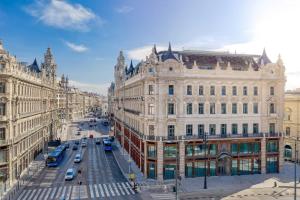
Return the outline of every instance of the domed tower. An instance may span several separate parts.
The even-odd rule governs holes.
[[[45,54],[44,55],[44,63],[42,64],[42,68],[46,74],[46,76],[50,79],[53,84],[55,84],[56,80],[56,70],[57,66],[54,59],[50,48],[47,48],[47,50]]]
[[[120,87],[120,86],[125,79],[125,58],[122,51],[121,50],[117,59],[117,64],[115,66],[115,74],[114,72],[116,87]]]

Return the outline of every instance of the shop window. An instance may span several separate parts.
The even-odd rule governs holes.
[[[164,158],[176,158],[177,149],[176,146],[164,146]]]
[[[148,145],[148,151],[147,149],[148,153],[148,157],[152,158],[156,158],[156,146],[154,145]]]
[[[147,169],[148,174],[148,178],[152,179],[156,179],[156,172],[155,163],[151,162],[149,162],[148,165],[148,171]]]
[[[196,177],[201,177],[205,175],[205,165],[204,161],[198,161],[194,162],[194,172]]]
[[[267,164],[266,169],[267,167],[267,173],[277,173],[278,171],[278,157],[267,157]]]
[[[278,141],[276,140],[271,140],[267,142],[267,152],[278,152]]]
[[[210,169],[210,176],[216,176],[216,161],[214,160],[210,160],[209,164],[210,163],[209,171]]]
[[[186,145],[186,156],[193,156],[193,145]]]
[[[246,175],[251,173],[251,159],[245,158],[244,159],[240,159],[239,162],[239,170],[241,175]]]
[[[209,147],[209,154],[212,155],[216,155],[217,151],[217,145],[215,144],[210,144]]]
[[[232,143],[231,146],[231,154],[234,155],[238,154],[238,144],[236,143]]]
[[[187,162],[185,166],[185,176],[188,177],[193,177],[193,166],[192,162]]]
[[[238,164],[237,160],[232,160],[231,166],[232,164],[231,169],[231,174],[233,175],[237,175],[238,173]]]
[[[169,179],[173,179],[175,178],[175,174],[176,166],[175,164],[164,164],[163,169],[163,175],[165,180]]]
[[[254,158],[253,161],[253,173],[255,174],[259,174],[260,172],[260,166],[261,160],[258,158]]]

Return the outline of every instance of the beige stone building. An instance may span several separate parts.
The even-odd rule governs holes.
[[[284,156],[286,160],[295,160],[295,144],[297,144],[297,149],[296,149],[299,153],[300,144],[300,132],[299,134],[300,128],[300,89],[298,89],[291,91],[287,91],[285,94],[285,104],[284,125],[284,129],[285,133],[284,142]],[[298,153],[298,159],[297,159],[299,162],[299,155]]]
[[[29,66],[17,61],[16,57],[10,55],[3,47],[0,41],[0,182],[1,192],[7,189],[16,181],[23,171],[27,168],[29,164],[42,150],[46,142],[52,138],[56,138],[57,113],[56,94],[57,90],[56,79],[56,65],[52,54],[49,47],[45,53],[43,63],[39,66],[36,60]]]
[[[190,51],[172,51],[170,44],[168,50],[157,52],[155,47],[145,61],[140,62],[134,68],[132,61],[128,69],[121,51],[115,69],[115,81],[113,105],[116,137],[142,171],[146,177],[161,180],[174,178],[177,168],[181,177],[191,177],[204,176],[205,170],[208,176],[223,175],[235,175],[278,172],[283,162],[283,142],[282,138],[284,105],[285,68],[280,57],[275,64],[271,62],[264,51],[262,55],[231,54],[227,52]],[[207,145],[205,145],[204,138],[205,134],[207,138]]]

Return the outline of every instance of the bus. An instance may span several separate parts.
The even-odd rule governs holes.
[[[48,167],[55,167],[59,165],[62,160],[63,160],[66,148],[65,145],[61,145],[59,146],[54,150],[50,153],[49,154],[47,158],[46,163]]]
[[[110,140],[108,139],[104,139],[103,142],[103,147],[105,151],[112,151],[112,144]]]

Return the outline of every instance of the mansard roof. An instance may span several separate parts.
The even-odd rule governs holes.
[[[163,51],[159,52],[159,55],[161,55],[161,59],[164,63],[165,60],[172,59],[177,60],[177,59],[174,55],[171,48],[171,44],[169,42],[169,46],[167,51]]]
[[[268,57],[264,48],[263,53],[258,60],[258,64],[260,65],[261,64],[266,65],[264,64],[272,63],[270,59]]]
[[[26,67],[29,69],[33,72],[40,73],[41,72],[37,63],[37,62],[36,58],[35,58],[33,63],[30,65]]]

